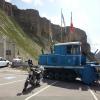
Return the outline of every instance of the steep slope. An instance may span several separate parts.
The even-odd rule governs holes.
[[[36,59],[37,59],[39,54],[40,54],[40,50],[41,50],[39,45],[38,45],[28,37],[28,35],[23,32],[23,31],[12,17],[9,17],[5,14],[6,13],[0,10],[0,35],[6,35],[8,37],[17,44],[18,48],[19,46],[22,51],[23,51],[25,55],[24,56],[27,54],[31,55],[30,56],[35,58]]]

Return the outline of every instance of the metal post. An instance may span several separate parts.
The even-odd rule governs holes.
[[[4,57],[6,60],[6,36],[3,36],[3,40],[4,48]]]
[[[80,44],[80,67],[81,65],[81,42]]]
[[[61,43],[62,41],[62,8],[61,10]]]
[[[13,58],[15,58],[15,43],[13,43]]]

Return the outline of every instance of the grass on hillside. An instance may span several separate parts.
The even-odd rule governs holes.
[[[15,42],[16,42],[17,45],[28,53],[36,59],[37,59],[39,54],[40,54],[40,50],[41,50],[39,46],[40,45],[38,45],[27,36],[16,22],[13,18],[7,16],[4,12],[0,10],[0,34],[8,36],[9,38]]]

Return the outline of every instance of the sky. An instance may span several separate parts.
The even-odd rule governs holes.
[[[99,38],[100,34],[100,10],[99,12],[100,8],[100,0],[5,0],[9,2],[10,2],[15,5],[17,5],[18,8],[23,9],[34,9],[38,10],[41,17],[45,17],[51,21],[52,23],[56,24],[61,25],[61,8],[64,16],[64,17],[66,25],[67,26],[69,26],[70,25],[71,13],[72,12],[73,23],[74,27],[79,28],[85,31],[87,36],[87,39],[91,46],[91,48],[93,52],[97,49],[99,49],[100,51],[100,39],[99,41],[100,37]]]

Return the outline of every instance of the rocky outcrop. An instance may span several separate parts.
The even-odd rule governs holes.
[[[0,8],[3,9],[4,9],[5,4],[5,0],[0,0]]]
[[[7,2],[4,1],[6,0],[0,0],[0,8],[4,10],[6,11],[4,12],[6,12],[8,16],[12,16],[13,15],[12,8],[12,4]]]
[[[21,10],[14,6],[13,7],[13,15],[16,20],[21,26],[25,32],[26,32],[32,36],[33,35],[42,36],[40,35],[47,37],[48,37],[49,29],[49,25],[50,21],[49,20],[45,18],[41,18],[38,11],[33,9],[31,9]]]
[[[5,11],[6,12],[8,16],[13,16],[12,8],[12,4],[7,2],[5,2],[6,7],[5,5],[4,7]]]
[[[0,0],[0,8],[2,8],[6,12],[8,16],[12,16],[19,24],[22,28],[32,39],[37,36],[38,37],[45,37],[48,41],[50,37],[50,32],[52,32],[53,40],[61,42],[61,37],[62,34],[62,40],[63,40],[62,42],[73,41],[81,41],[82,43],[82,52],[85,53],[85,54],[90,56],[91,54],[90,50],[90,46],[87,42],[87,37],[85,31],[81,30],[82,29],[75,28],[75,31],[72,33],[69,32],[69,27],[66,27],[66,32],[64,32],[64,28],[62,28],[63,32],[61,33],[61,27],[58,25],[53,24],[46,18],[41,18],[38,11],[34,9],[27,9],[25,10],[19,9],[14,5],[13,5],[10,3],[3,1],[5,0]]]
[[[30,34],[34,34],[32,35],[37,34],[38,34],[37,30],[40,30],[37,28],[41,27],[39,25],[40,20],[39,22],[40,19],[39,14],[37,11],[30,9],[25,10],[13,9],[13,13],[14,17],[21,26],[25,32],[26,32]]]

